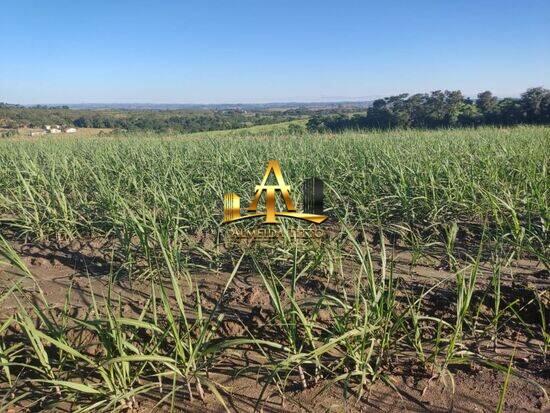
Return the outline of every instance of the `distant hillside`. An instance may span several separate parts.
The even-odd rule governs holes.
[[[261,103],[246,104],[242,103],[228,104],[188,104],[168,103],[164,104],[146,103],[93,103],[71,104],[56,104],[51,106],[66,106],[72,109],[107,109],[130,110],[247,110],[251,111],[266,110],[280,110],[299,109],[316,110],[339,109],[363,109],[371,106],[372,101],[341,101],[337,102],[287,102]]]
[[[300,119],[298,120],[294,120],[271,124],[252,126],[242,128],[221,130],[188,133],[187,136],[198,136],[200,135],[214,137],[218,137],[222,136],[227,137],[255,136],[299,134],[306,133],[306,129],[307,119]]]

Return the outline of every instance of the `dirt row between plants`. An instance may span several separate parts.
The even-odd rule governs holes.
[[[485,412],[495,411],[505,376],[500,372],[474,363],[452,368],[454,382],[448,378],[435,379],[409,359],[395,362],[387,383],[377,381],[367,389],[365,396],[358,400],[356,392],[325,380],[310,384],[306,390],[289,385],[283,399],[272,384],[265,384],[257,352],[251,348],[247,350],[229,350],[212,373],[212,378],[225,387],[225,395],[229,408],[235,411],[259,410],[276,412],[299,411],[322,412],[382,411]],[[23,261],[38,282],[50,306],[61,308],[66,305],[67,291],[71,289],[69,306],[75,317],[85,316],[92,302],[90,290],[101,303],[108,291],[110,266],[102,257],[109,253],[101,250],[102,245],[92,244],[61,248],[50,245],[16,244]],[[238,272],[222,300],[220,311],[226,313],[221,332],[226,337],[237,337],[252,334],[267,337],[275,333],[269,321],[272,313],[269,295],[257,274],[246,268]],[[502,331],[497,343],[470,341],[469,346],[506,366],[513,356],[515,368],[523,376],[550,391],[550,357],[541,353],[542,341],[529,335],[521,326],[512,324]],[[405,249],[393,254],[394,272],[400,279],[400,288],[413,292],[429,288],[439,282],[431,295],[430,310],[434,315],[452,317],[453,272],[427,265],[410,266],[410,253]],[[534,287],[548,296],[550,281],[548,271],[535,261],[519,260],[503,272],[503,294],[506,300],[527,300],[530,289]],[[505,411],[547,411],[550,407],[540,387],[513,376],[507,391]],[[150,281],[133,281],[122,278],[113,284],[112,295],[121,300],[123,316],[137,316],[149,297]],[[198,284],[204,309],[212,309],[219,299],[230,274],[226,271],[209,271],[197,269],[190,273]],[[331,287],[321,275],[300,279],[296,297],[304,302]],[[31,297],[37,292],[30,280],[22,279],[20,272],[10,265],[1,265],[0,270],[0,292],[9,289],[15,280],[22,280],[22,289]],[[212,394],[207,394],[205,401],[189,401],[183,393],[176,404],[183,411],[217,412],[224,409]],[[9,296],[2,304],[1,320],[17,312],[17,300]],[[156,392],[141,398],[139,410],[149,411],[163,395]],[[194,291],[187,291],[182,283],[187,305],[192,312],[196,298]],[[479,278],[478,290],[483,291],[491,280],[485,275]],[[69,411],[72,407],[66,404],[65,409]],[[331,317],[322,313],[318,317]]]

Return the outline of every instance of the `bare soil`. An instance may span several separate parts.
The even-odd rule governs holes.
[[[389,379],[394,388],[380,381],[375,382],[367,391],[368,395],[357,401],[357,394],[340,386],[321,381],[306,390],[288,387],[283,401],[276,389],[269,386],[262,396],[263,383],[260,376],[252,372],[234,378],[237,370],[255,362],[253,352],[229,352],[213,374],[214,378],[226,387],[228,406],[235,411],[286,412],[290,411],[325,412],[409,411],[414,412],[495,412],[504,378],[503,374],[493,369],[472,364],[453,369],[454,383],[448,378],[435,380],[411,362],[396,364]],[[110,249],[102,242],[91,241],[60,245],[14,244],[25,263],[35,276],[51,305],[64,306],[68,288],[72,286],[70,304],[76,315],[87,310],[91,303],[90,288],[99,299],[105,294],[111,270],[109,262]],[[269,329],[264,326],[271,312],[270,300],[258,276],[245,268],[238,272],[223,301],[223,310],[227,315],[222,331],[225,336],[243,336],[248,329],[269,334]],[[507,327],[496,346],[490,342],[471,342],[477,350],[506,366],[516,347],[514,358],[515,365],[521,375],[550,390],[550,360],[541,353],[541,341],[531,337],[519,327]],[[421,263],[411,267],[411,253],[405,249],[394,249],[395,272],[401,279],[402,285],[414,292],[446,279],[453,281],[453,274],[434,263]],[[507,300],[527,294],[529,285],[546,292],[550,289],[549,273],[535,261],[521,259],[505,270],[503,293]],[[521,412],[550,411],[550,407],[539,387],[513,376],[508,388],[505,411]],[[125,278],[118,279],[113,292],[121,298],[126,314],[138,314],[146,300],[150,284]],[[197,269],[191,274],[199,284],[205,307],[211,308],[219,298],[230,273],[226,271],[209,271]],[[444,282],[433,293],[433,314],[453,316],[447,303],[451,300],[452,286]],[[208,394],[205,402],[199,401],[190,402],[182,395],[179,407],[182,411],[218,412],[224,410],[213,395]],[[324,288],[324,278],[303,279],[299,285],[298,298],[306,300]],[[0,265],[0,292],[21,277],[14,268]],[[1,320],[17,311],[16,303],[10,298],[2,303]],[[149,411],[155,405],[158,395],[152,394],[140,400],[140,410]],[[478,290],[483,291],[489,282],[488,277],[480,277]],[[192,291],[185,291],[191,309],[194,296]],[[22,287],[32,294],[33,286],[25,281]]]

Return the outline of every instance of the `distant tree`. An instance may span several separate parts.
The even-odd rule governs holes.
[[[458,124],[462,126],[478,126],[484,122],[484,118],[477,105],[470,100],[466,100],[461,109],[461,111],[458,117]]]
[[[87,118],[83,116],[81,116],[73,121],[74,126],[82,128],[85,128],[92,127],[92,122]]]
[[[483,114],[494,112],[498,107],[498,98],[492,95],[492,92],[488,91],[481,92],[477,96],[476,105],[479,111]]]
[[[460,116],[465,107],[464,98],[461,91],[457,90],[458,91],[445,91],[445,102],[444,111],[446,112],[445,116],[446,126],[450,126],[453,127],[457,125]]]
[[[544,113],[548,100],[550,97],[550,91],[541,87],[526,89],[528,90],[521,95],[521,105],[527,122],[532,123],[542,123]]]
[[[301,125],[292,123],[288,127],[288,133],[292,135],[301,135],[305,133],[306,131],[305,127]]]
[[[499,102],[499,124],[510,125],[518,124],[523,122],[524,118],[523,113],[521,102],[517,99],[509,98],[505,98]]]
[[[323,132],[327,130],[323,120],[323,117],[319,116],[312,116],[308,121],[306,125],[307,130],[311,132]]]

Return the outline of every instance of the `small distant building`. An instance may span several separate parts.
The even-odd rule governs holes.
[[[51,125],[45,125],[45,129],[48,131],[51,130]]]
[[[77,131],[77,129],[75,128],[67,128],[63,131],[66,133],[76,133]]]

